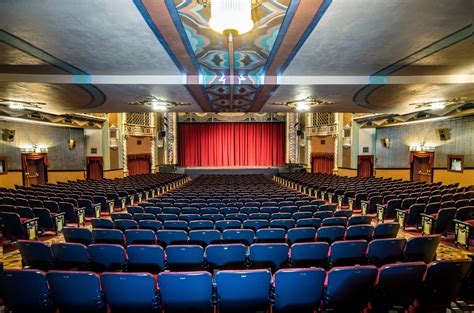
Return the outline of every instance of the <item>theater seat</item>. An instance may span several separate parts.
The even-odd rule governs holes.
[[[403,251],[406,244],[406,239],[402,238],[390,238],[386,239],[376,239],[370,242],[368,246],[367,254],[368,262],[378,267],[380,267],[386,264],[395,263],[401,261],[403,257]]]
[[[153,274],[157,274],[165,270],[165,262],[164,251],[161,246],[153,245],[129,245],[126,249],[128,260],[128,271],[133,272],[148,272]]]
[[[89,266],[89,258],[87,248],[85,245],[77,243],[54,243],[51,245],[51,249],[54,256],[55,265],[55,269],[64,270],[76,270],[83,271],[88,270]]]
[[[24,267],[46,271],[53,268],[54,263],[54,259],[50,247],[44,242],[24,240],[18,240],[16,244],[20,252],[22,259],[22,266]]]
[[[49,271],[46,275],[49,284],[55,301],[58,307],[60,312],[89,313],[105,313],[107,309],[102,293],[100,282],[99,275],[89,272],[59,271]]]
[[[212,302],[212,276],[207,272],[177,273],[166,272],[158,274],[158,287],[160,291],[163,311],[165,312],[186,313],[191,312],[214,313],[214,308]]]
[[[316,242],[314,243],[296,243],[291,246],[290,251],[290,262],[292,266],[296,268],[313,267],[320,267],[325,268],[327,265],[328,254],[329,248],[329,244],[325,242]]]
[[[127,261],[126,256],[125,250],[121,245],[113,244],[92,244],[88,246],[88,253],[90,257],[91,265],[91,269],[95,272],[115,271],[119,271],[124,270]]]
[[[92,233],[89,229],[85,228],[64,227],[63,230],[63,234],[66,242],[80,243],[86,245],[86,246],[92,243],[93,242],[93,238]]]
[[[3,285],[8,288],[3,288],[3,299],[6,305],[11,312],[30,313],[30,312],[47,313],[51,313],[55,312],[55,305],[50,293],[45,273],[41,271],[32,269],[24,269],[22,270],[5,270],[3,277]]]
[[[210,270],[221,269],[221,270],[228,269],[242,269],[245,267],[247,246],[241,244],[212,244],[207,246],[205,250],[206,258],[208,265]]]
[[[436,251],[441,240],[441,236],[437,235],[429,235],[431,236],[418,237],[414,237],[409,239],[406,244],[404,251],[404,255],[405,261],[413,262],[416,261],[422,261],[426,263],[433,261],[436,255]]]
[[[334,242],[330,247],[329,256],[328,262],[330,267],[341,266],[358,265],[362,265],[366,264],[366,257],[367,241],[363,240],[347,240],[345,241]]]
[[[463,278],[465,277],[472,262],[468,259],[462,260],[453,260],[435,261],[428,265],[422,287],[421,292],[417,295],[415,303],[415,308],[433,312],[445,311],[450,305],[452,301],[456,300],[460,290]]]
[[[193,230],[189,231],[189,244],[198,245],[205,247],[211,244],[216,244],[221,242],[221,234],[218,230],[210,229],[207,229],[203,230]]]
[[[226,271],[219,271],[215,277],[217,289],[218,304],[217,304],[219,312],[224,313],[228,313],[266,311],[270,305],[271,273],[267,270]]]
[[[343,240],[346,228],[343,226],[324,226],[326,227],[321,227],[317,230],[316,237],[316,241],[320,241],[327,242],[330,244],[334,242],[339,240]]]
[[[204,264],[204,250],[201,246],[197,245],[185,245],[187,246],[179,245],[168,245],[166,248],[166,253],[167,263],[171,271],[196,271],[203,270]]]
[[[397,308],[402,308],[407,310],[414,300],[417,295],[421,290],[422,282],[426,269],[426,265],[422,262],[407,262],[409,263],[392,264],[383,266],[380,270],[377,279],[373,296],[371,300],[371,307],[377,312],[387,312],[392,309]]]
[[[143,312],[145,313],[160,312],[159,307],[156,280],[151,274],[145,273],[103,273],[100,277],[106,300],[111,312]]]
[[[331,309],[337,312],[359,312],[367,307],[372,287],[375,283],[378,272],[376,266],[358,266],[354,267],[346,267],[334,268],[329,271],[327,275],[327,287],[324,302],[324,310]]]
[[[277,271],[273,277],[274,285],[275,301],[272,305],[272,312],[276,313],[305,312],[313,312],[319,309],[320,303],[322,296],[326,272],[322,269],[314,269],[284,269]]]
[[[263,243],[261,244],[254,244],[250,246],[249,253],[249,259],[251,268],[269,268],[273,273],[280,269],[288,266],[288,255],[289,249],[287,244],[283,243],[277,243],[267,244]]]
[[[266,229],[261,229],[257,230],[256,235],[256,242],[261,243],[286,243],[286,233],[285,229],[279,228],[264,228]]]

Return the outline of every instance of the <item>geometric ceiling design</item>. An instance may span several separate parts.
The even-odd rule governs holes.
[[[215,32],[209,27],[210,7],[205,7],[196,0],[166,0],[161,2],[150,0],[135,0],[134,2],[152,30],[184,74],[198,76],[198,86],[187,88],[204,111],[259,111],[268,98],[273,88],[264,85],[266,79],[271,80],[283,71],[321,18],[331,2],[330,0],[303,1],[299,0],[266,0],[254,12],[255,29],[234,39],[234,59],[230,60],[226,37]],[[235,69],[234,77],[230,77],[229,66],[232,61]],[[304,15],[295,23],[294,16]],[[179,37],[182,43],[175,43]],[[235,85],[230,83],[232,78]]]
[[[41,103],[42,110],[52,113],[148,111],[148,107],[140,108],[128,104],[151,97],[188,104],[171,109],[175,111],[199,112],[287,112],[293,109],[279,104],[312,97],[330,104],[311,107],[313,111],[395,114],[410,114],[419,110],[411,104],[462,98],[474,101],[474,53],[471,0],[451,0],[447,6],[432,0],[402,0],[265,0],[254,12],[255,29],[233,39],[234,59],[229,58],[227,39],[211,30],[208,25],[210,10],[194,0],[96,0],[66,1],[0,0],[0,109],[4,110],[6,100],[29,103]],[[229,71],[233,62],[235,71]]]

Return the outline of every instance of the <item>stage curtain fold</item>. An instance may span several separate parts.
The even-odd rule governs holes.
[[[150,173],[151,161],[151,155],[149,154],[137,154],[135,155],[128,155],[127,158],[127,165],[129,173],[129,175],[145,174]]]
[[[178,125],[178,136],[179,166],[279,166],[284,164],[285,134],[285,123],[182,123]]]
[[[313,154],[312,157],[312,163],[313,173],[322,173],[331,174],[333,170],[334,166],[334,154],[330,153],[319,153],[317,154]]]

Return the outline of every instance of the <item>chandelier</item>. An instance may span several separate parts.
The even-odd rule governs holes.
[[[211,15],[209,22],[209,26],[215,31],[221,34],[228,36],[230,35],[235,36],[244,34],[252,30],[254,26],[254,22],[252,18],[252,10],[258,7],[265,0],[198,0],[199,3],[206,7],[210,7]]]

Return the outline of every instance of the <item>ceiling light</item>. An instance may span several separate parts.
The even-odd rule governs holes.
[[[333,103],[311,97],[306,97],[308,98],[297,100],[280,103],[274,103],[271,105],[276,105],[281,106],[281,105],[289,107],[301,112],[310,111],[311,109],[312,108],[317,106],[322,107],[330,105],[334,104]]]
[[[436,110],[440,110],[445,108],[446,106],[447,105],[443,102],[434,102],[430,104],[431,108],[431,109]]]
[[[250,31],[254,27],[254,23],[252,19],[252,0],[212,0],[211,9],[211,17],[209,21],[209,26],[215,31],[227,36],[231,34],[235,36],[244,34]]]
[[[160,111],[162,112],[167,111],[167,106],[169,105],[165,102],[161,101],[153,101],[152,104],[152,109],[156,111]]]
[[[296,110],[302,112],[304,112],[309,111],[310,107],[310,105],[306,102],[297,102],[296,105]]]
[[[169,109],[174,108],[180,106],[187,106],[191,105],[189,103],[185,103],[170,101],[153,96],[148,96],[143,99],[139,101],[131,102],[128,104],[133,106],[137,106],[150,109],[154,111],[158,111],[163,112],[167,111]]]
[[[23,103],[13,102],[12,102],[7,106],[11,109],[16,110],[21,110],[25,109],[25,107]]]

